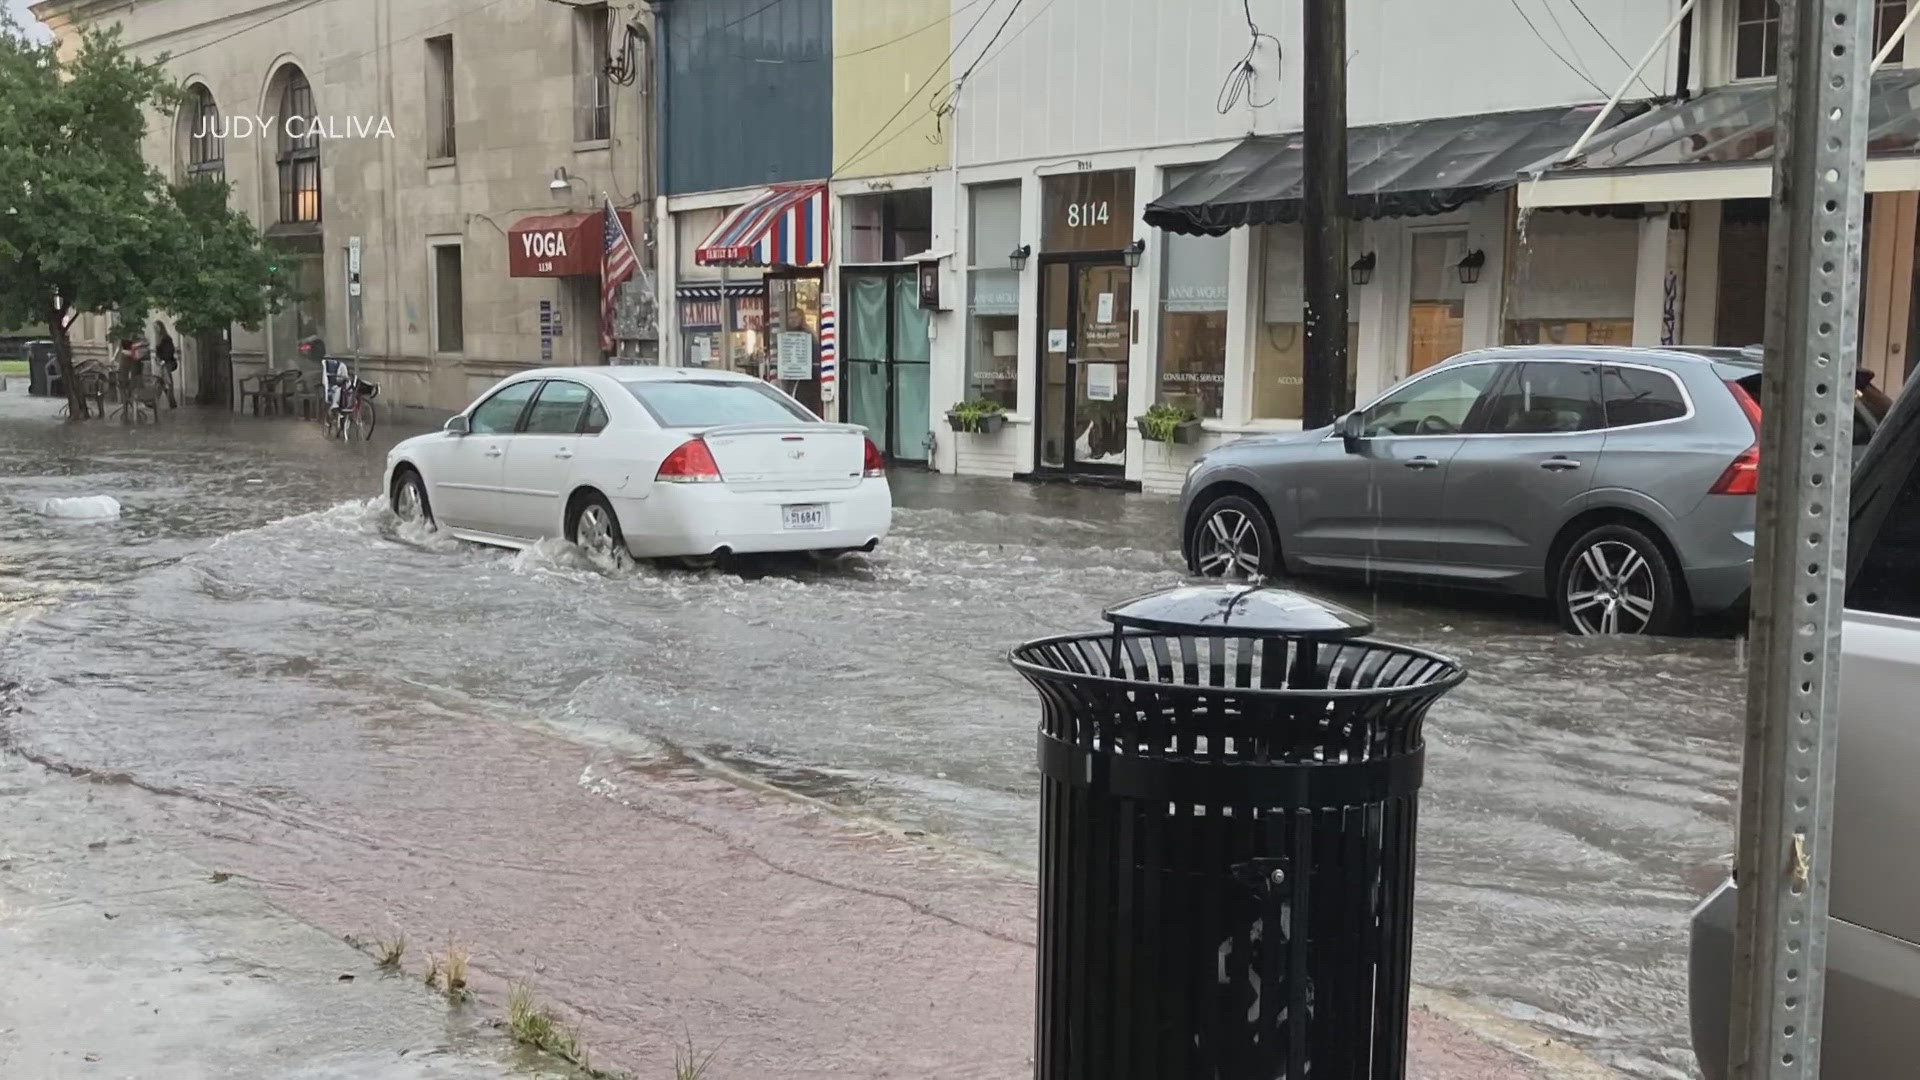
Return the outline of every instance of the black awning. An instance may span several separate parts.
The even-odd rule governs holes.
[[[1598,105],[1434,119],[1354,128],[1349,131],[1349,216],[1364,219],[1441,214],[1518,182],[1522,170],[1570,147],[1599,113]],[[1143,218],[1152,226],[1186,234],[1219,235],[1241,225],[1296,222],[1300,219],[1303,134],[1253,136],[1149,205]],[[1637,114],[1645,106],[1617,106],[1609,123]]]

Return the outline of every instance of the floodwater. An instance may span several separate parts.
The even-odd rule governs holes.
[[[489,753],[485,736],[422,726],[422,718],[473,717],[647,760],[714,763],[996,856],[1030,872],[1035,855],[1034,695],[1004,664],[1007,647],[1025,638],[1095,626],[1103,604],[1180,580],[1169,499],[904,473],[896,477],[896,534],[876,552],[829,567],[773,560],[736,573],[598,567],[564,544],[513,554],[401,531],[373,495],[388,433],[369,446],[327,444],[310,425],[181,412],[160,429],[61,425],[40,402],[0,394],[0,628],[0,688],[18,683],[2,734],[14,751],[61,766],[121,774],[146,788],[263,812],[369,847],[431,843],[431,819],[387,820],[360,795],[388,761]],[[1739,643],[1731,638],[1586,640],[1563,636],[1529,604],[1309,584],[1378,618],[1380,635],[1459,656],[1473,677],[1432,712],[1421,837],[1416,978],[1542,1028],[1639,1077],[1691,1077],[1685,1030],[1686,917],[1692,903],[1724,869],[1738,766]],[[43,497],[110,494],[125,505],[120,520],[90,523],[45,519],[32,511]],[[316,881],[355,872],[315,863]]]

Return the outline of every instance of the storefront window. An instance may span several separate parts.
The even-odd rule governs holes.
[[[1305,311],[1301,228],[1296,225],[1273,225],[1264,228],[1260,313],[1254,357],[1250,401],[1251,418],[1263,420],[1301,420],[1305,349],[1304,316]],[[1359,334],[1358,323],[1348,321],[1349,357],[1345,390],[1336,406],[1344,410],[1353,403],[1356,366],[1352,356]],[[1350,235],[1349,249],[1357,248]]]
[[[1018,304],[1020,275],[1009,267],[1010,253],[1020,245],[1020,186],[1019,182],[977,186],[970,189],[970,230],[968,250],[968,396],[995,402],[1010,410],[1016,408],[1018,377]]]
[[[1465,229],[1415,231],[1411,243],[1406,372],[1410,375],[1461,352],[1464,346],[1465,283],[1461,282],[1459,264],[1469,255],[1468,234]]]
[[[1505,316],[1505,341],[1510,344],[1631,345],[1640,224],[1637,220],[1593,216],[1579,213],[1543,211],[1532,214],[1510,261]]]
[[[845,223],[844,261],[850,264],[866,264],[902,261],[929,249],[931,241],[932,194],[927,188],[848,197],[842,201],[841,213]]]
[[[1159,402],[1186,407],[1202,418],[1220,418],[1223,406],[1227,325],[1229,242],[1226,237],[1202,237],[1168,233],[1164,235],[1165,264],[1162,285],[1160,327]],[[1167,184],[1170,189],[1197,170],[1183,169],[1168,172]]]

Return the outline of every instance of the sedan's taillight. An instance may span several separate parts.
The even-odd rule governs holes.
[[[671,452],[660,466],[655,478],[657,482],[688,483],[720,482],[722,477],[708,445],[700,438],[695,438],[681,445]]]
[[[864,476],[868,478],[884,477],[886,472],[886,464],[883,454],[870,438],[864,440],[864,462],[863,466]]]
[[[1727,495],[1756,495],[1759,466],[1759,449],[1756,445],[1748,448],[1733,460],[1710,489],[1710,494]]]

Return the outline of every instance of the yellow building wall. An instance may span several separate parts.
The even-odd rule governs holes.
[[[950,157],[946,138],[936,143],[937,122],[928,102],[951,83],[946,57],[951,49],[951,0],[835,0],[833,15],[834,37],[833,110],[834,175],[855,177],[917,172],[946,166]]]

